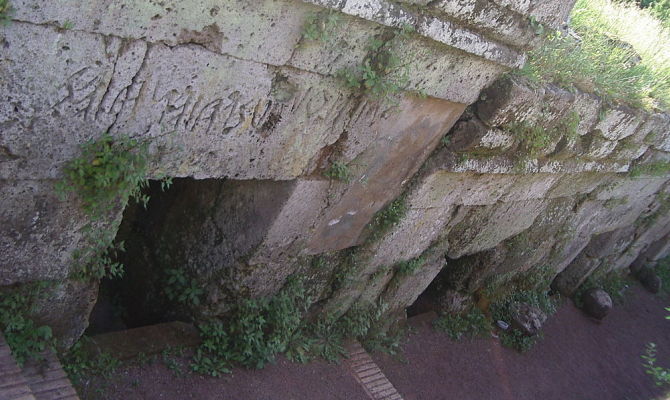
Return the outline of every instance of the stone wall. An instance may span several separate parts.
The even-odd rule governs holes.
[[[496,80],[505,72],[524,65],[524,52],[539,44],[532,21],[559,28],[569,12],[572,2],[469,1],[446,2],[366,0],[328,1],[269,0],[263,1],[178,0],[158,2],[83,0],[13,0],[15,11],[11,25],[1,28],[0,129],[0,250],[0,286],[13,286],[46,279],[60,282],[53,296],[59,307],[41,307],[58,334],[69,343],[82,332],[97,292],[97,284],[72,281],[71,254],[83,245],[81,229],[87,222],[76,199],[61,202],[53,192],[65,163],[78,155],[80,144],[105,132],[130,135],[150,143],[151,177],[194,178],[177,182],[173,191],[156,199],[147,212],[136,212],[120,229],[138,244],[128,259],[129,267],[159,272],[165,263],[177,263],[204,287],[206,301],[195,313],[222,314],[238,298],[273,295],[292,273],[306,274],[320,309],[342,313],[354,303],[384,301],[391,312],[401,314],[441,271],[460,264],[477,265],[452,283],[455,290],[472,294],[487,277],[549,265],[558,275],[555,285],[568,294],[595,269],[625,268],[640,256],[656,259],[668,251],[660,240],[667,237],[666,177],[628,177],[629,165],[667,159],[670,143],[669,116],[606,106],[593,94],[567,92],[555,87],[534,88],[519,79]],[[345,85],[337,74],[371,59],[370,40],[385,41],[407,74],[405,91],[379,100]],[[307,19],[333,15],[339,16],[326,40],[308,40],[302,34]],[[380,230],[378,213],[401,195],[406,209],[399,222]],[[351,178],[346,182],[326,178],[323,173],[334,163],[347,164]],[[400,274],[394,265],[416,259],[421,265],[414,274]],[[106,223],[117,228],[123,219],[120,212]],[[142,235],[125,233],[129,226],[142,226]]]

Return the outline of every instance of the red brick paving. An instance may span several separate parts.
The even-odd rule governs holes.
[[[403,400],[402,397],[369,355],[357,341],[353,341],[347,346],[348,354],[348,359],[344,361],[349,367],[352,374],[363,388],[371,400]]]

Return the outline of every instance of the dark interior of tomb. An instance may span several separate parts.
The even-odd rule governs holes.
[[[123,218],[116,237],[115,243],[124,242],[125,251],[115,255],[115,260],[124,264],[124,273],[122,277],[114,279],[105,278],[101,282],[97,301],[91,314],[87,334],[96,334],[122,330],[171,321],[187,321],[191,318],[184,310],[168,301],[163,292],[161,285],[166,278],[160,275],[161,268],[168,268],[153,257],[156,238],[154,232],[159,232],[165,215],[172,209],[176,199],[186,191],[193,191],[194,181],[206,186],[209,180],[197,181],[190,179],[175,179],[172,185],[164,190],[160,181],[150,181],[143,194],[149,195],[150,199],[146,206],[131,199],[123,213]]]

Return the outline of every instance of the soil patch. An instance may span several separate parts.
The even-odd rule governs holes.
[[[554,400],[645,400],[665,398],[665,390],[655,386],[651,377],[644,373],[641,357],[648,342],[655,342],[659,348],[658,360],[661,366],[670,366],[670,321],[664,318],[669,313],[664,310],[670,301],[648,293],[638,287],[629,288],[625,303],[614,307],[611,313],[601,322],[589,318],[567,301],[543,328],[544,338],[526,353],[522,354],[501,346],[497,339],[476,339],[453,343],[445,334],[435,331],[426,323],[422,323],[403,349],[408,363],[404,364],[382,354],[374,354],[374,359],[406,400],[434,400],[439,399]]]

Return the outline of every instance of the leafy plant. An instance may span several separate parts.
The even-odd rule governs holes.
[[[333,162],[330,166],[324,173],[324,177],[325,176],[331,179],[335,179],[346,183],[350,182],[351,177],[351,173],[348,166],[346,164],[339,162]]]
[[[384,314],[387,310],[387,305],[383,303],[376,304],[355,305],[340,318],[336,318],[332,315],[328,315],[309,325],[306,330],[315,340],[311,352],[316,357],[321,357],[331,362],[339,360],[344,354],[343,339],[350,337],[358,339],[368,351],[382,351],[393,355],[397,353],[402,335],[401,330],[392,335],[380,327]]]
[[[304,336],[311,338],[307,352],[310,358],[319,357],[330,362],[338,362],[346,353],[343,343],[345,336],[337,324],[337,319],[332,315],[327,315],[318,319],[313,323],[308,325],[305,329]]]
[[[0,24],[5,25],[9,24],[11,20],[11,14],[12,16],[14,10],[12,6],[11,5],[10,0],[0,0]]]
[[[340,15],[332,11],[322,12],[308,15],[303,28],[303,38],[314,41],[327,42],[331,41],[338,25],[340,22]]]
[[[300,325],[303,314],[310,303],[301,279],[292,277],[278,294],[272,298],[248,299],[242,301],[234,307],[226,321],[214,319],[199,325],[202,343],[196,351],[191,367],[196,372],[216,376],[230,371],[230,366],[234,361],[249,368],[261,368],[266,364],[273,361],[276,354],[287,350],[294,333]]]
[[[42,290],[47,287],[47,283],[41,282],[28,285],[21,290],[19,288],[5,289],[0,297],[0,328],[3,332],[7,342],[17,363],[21,366],[29,359],[41,359],[41,355],[45,350],[54,349],[55,343],[50,326],[44,325],[39,325],[29,316],[33,311],[34,304],[41,294]]]
[[[82,230],[86,245],[81,249],[73,253],[74,268],[73,277],[81,279],[100,279],[104,277],[114,278],[123,275],[123,266],[113,261],[115,253],[124,249],[124,242],[113,244],[115,233],[112,227],[105,227],[105,222],[114,212],[123,208],[132,197],[146,206],[149,198],[141,192],[147,185],[148,152],[147,143],[143,143],[124,135],[114,137],[105,132],[100,138],[86,142],[81,148],[82,152],[81,156],[71,160],[64,167],[64,178],[55,186],[61,200],[65,200],[70,193],[75,193],[80,200],[84,212],[90,221]],[[169,186],[171,180],[167,179],[163,181],[163,187]]]
[[[490,330],[490,324],[483,312],[477,308],[472,308],[467,314],[461,315],[442,315],[433,322],[433,326],[438,330],[446,332],[449,337],[453,340],[459,340],[465,335],[472,337],[479,336],[486,336]]]
[[[195,280],[189,279],[183,269],[177,268],[166,269],[167,280],[163,289],[168,299],[172,301],[176,301],[184,305],[191,306],[196,306],[200,304],[200,299],[204,292]]]
[[[108,216],[110,212],[125,204],[130,198],[136,198],[145,205],[149,198],[141,193],[141,189],[147,185],[146,177],[147,169],[147,144],[125,136],[114,137],[106,133],[96,140],[91,140],[82,145],[82,155],[68,162],[64,169],[65,179],[56,186],[57,191],[64,199],[70,191],[76,193],[82,204],[84,210],[88,216],[97,221]]]
[[[662,386],[670,384],[670,369],[664,368],[656,365],[657,360],[656,357],[657,351],[657,347],[655,343],[648,343],[645,352],[646,353],[640,357],[644,360],[643,366],[645,367],[645,372],[653,377],[654,383],[658,386]]]

